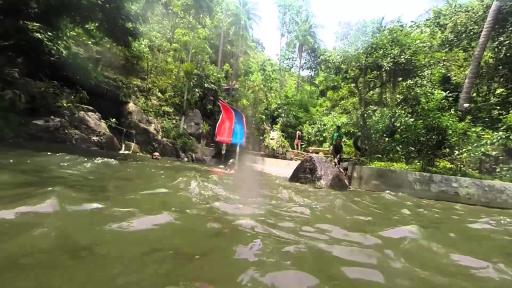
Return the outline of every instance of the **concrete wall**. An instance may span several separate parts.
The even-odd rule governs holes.
[[[390,191],[408,194],[420,198],[438,200],[491,207],[512,209],[512,183],[472,179],[468,178],[447,176],[424,173],[403,171],[371,167],[358,166],[353,170],[352,187],[358,189],[370,191]]]

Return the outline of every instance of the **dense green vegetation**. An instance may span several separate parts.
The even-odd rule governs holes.
[[[448,1],[443,7],[434,9],[426,19],[412,23],[377,19],[339,28],[337,49],[325,49],[320,45],[311,11],[307,1],[278,0],[281,52],[277,61],[265,55],[261,44],[252,35],[252,28],[260,21],[250,0],[112,0],[104,1],[82,0],[5,0],[0,2],[1,67],[0,128],[4,137],[13,134],[24,118],[50,114],[55,110],[79,103],[91,104],[106,118],[115,118],[116,114],[101,110],[102,98],[134,102],[162,123],[165,137],[183,139],[178,129],[181,116],[194,107],[202,111],[206,124],[204,130],[212,133],[217,115],[215,101],[220,96],[245,110],[250,131],[248,147],[259,150],[262,143],[286,149],[293,140],[296,130],[302,130],[306,146],[328,146],[328,139],[336,124],[340,124],[349,139],[360,135],[365,158],[382,166],[389,162],[429,171],[459,175],[489,174],[502,179],[512,179],[509,161],[512,151],[512,7],[509,1],[502,1],[502,6],[473,91],[473,106],[464,113],[458,112],[457,105],[474,49],[492,0]],[[272,131],[280,138],[279,145],[268,140]],[[353,155],[352,142],[347,140],[345,151]]]

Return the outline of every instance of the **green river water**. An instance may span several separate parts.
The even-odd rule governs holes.
[[[416,199],[402,194],[353,191],[344,193],[327,190],[319,190],[242,168],[237,175],[225,175],[204,167],[167,160],[119,160],[0,148],[0,287],[234,287],[266,287],[289,288],[318,287],[512,287],[512,211],[501,210]]]

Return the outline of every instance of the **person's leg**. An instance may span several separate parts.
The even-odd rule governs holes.
[[[341,163],[341,154],[337,154],[335,161],[336,162],[336,166],[337,166],[339,167]]]
[[[298,151],[301,151],[301,140],[299,140],[297,145],[298,147]]]

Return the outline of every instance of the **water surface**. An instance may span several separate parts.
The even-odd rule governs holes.
[[[344,193],[307,187],[245,169],[235,176],[209,170],[205,167],[164,160],[119,161],[101,158],[88,158],[63,154],[33,152],[1,148],[0,156],[0,287],[267,287],[290,288],[313,287],[512,287],[512,211],[417,199],[400,194],[353,191]]]

